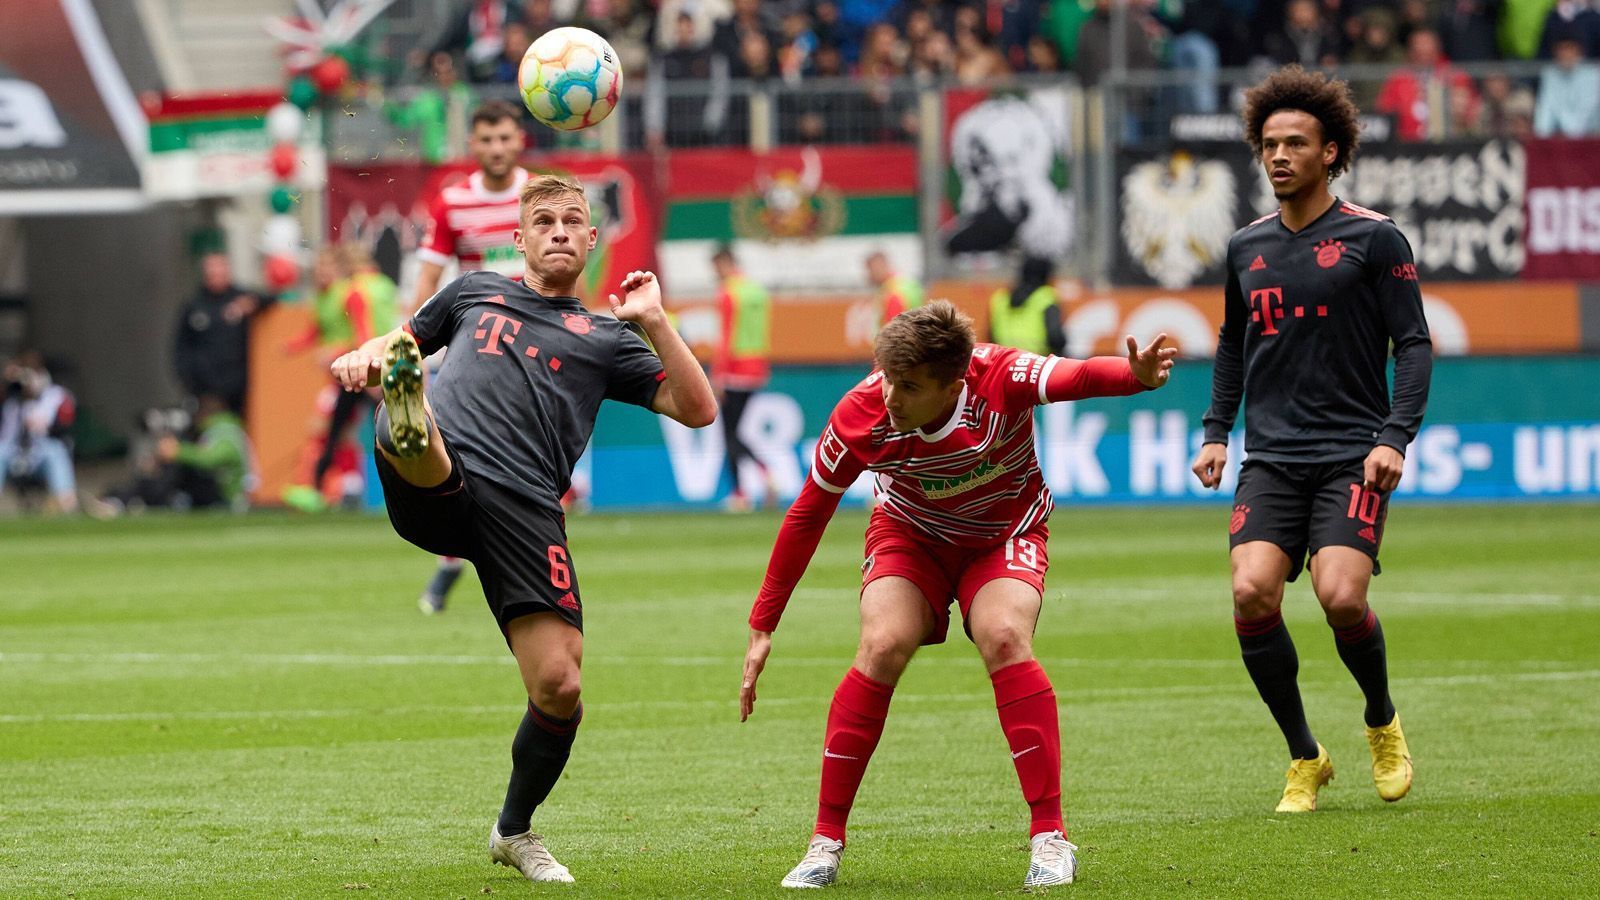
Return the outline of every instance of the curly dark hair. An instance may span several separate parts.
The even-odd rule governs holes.
[[[1297,110],[1315,117],[1321,125],[1323,141],[1336,143],[1337,152],[1328,172],[1330,181],[1347,170],[1356,153],[1360,135],[1359,114],[1345,81],[1330,78],[1319,72],[1308,72],[1298,65],[1287,65],[1245,93],[1243,116],[1246,140],[1259,160],[1262,150],[1262,131],[1265,122],[1273,113],[1283,110]]]

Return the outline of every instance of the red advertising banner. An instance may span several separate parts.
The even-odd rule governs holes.
[[[1526,258],[1522,276],[1529,279],[1600,280],[1600,167],[1594,163],[1600,156],[1600,140],[1547,139],[1526,141]]]
[[[542,155],[529,171],[562,173],[583,183],[600,236],[599,247],[591,254],[581,287],[587,305],[603,305],[603,296],[628,270],[657,270],[656,248],[661,216],[653,162],[646,155],[613,157]],[[471,162],[432,167],[420,164],[389,164],[329,167],[327,189],[329,240],[356,239],[371,249],[383,270],[398,280],[401,259],[414,253],[425,228],[427,204],[444,185],[465,178],[475,169]]]

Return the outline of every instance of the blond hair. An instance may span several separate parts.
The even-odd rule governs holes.
[[[587,203],[583,186],[575,180],[564,176],[547,174],[535,174],[530,176],[520,193],[520,206],[523,217],[530,207],[540,202],[568,196],[572,196]]]

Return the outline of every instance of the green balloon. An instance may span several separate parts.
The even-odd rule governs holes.
[[[301,75],[291,80],[285,95],[287,100],[302,110],[307,110],[316,103],[318,92],[316,86],[308,77]]]
[[[270,195],[270,204],[273,211],[279,214],[288,213],[294,205],[295,199],[289,188],[280,184],[274,188]]]

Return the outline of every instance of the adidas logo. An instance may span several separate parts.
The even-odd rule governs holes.
[[[1377,542],[1374,528],[1371,525],[1363,528],[1358,532],[1358,536],[1370,542],[1375,543]]]
[[[557,601],[557,605],[564,608],[575,611],[579,610],[580,606],[573,593],[569,591]]]
[[[1261,255],[1257,255],[1249,267],[1249,271],[1255,271],[1264,270],[1267,266],[1262,256]]]

